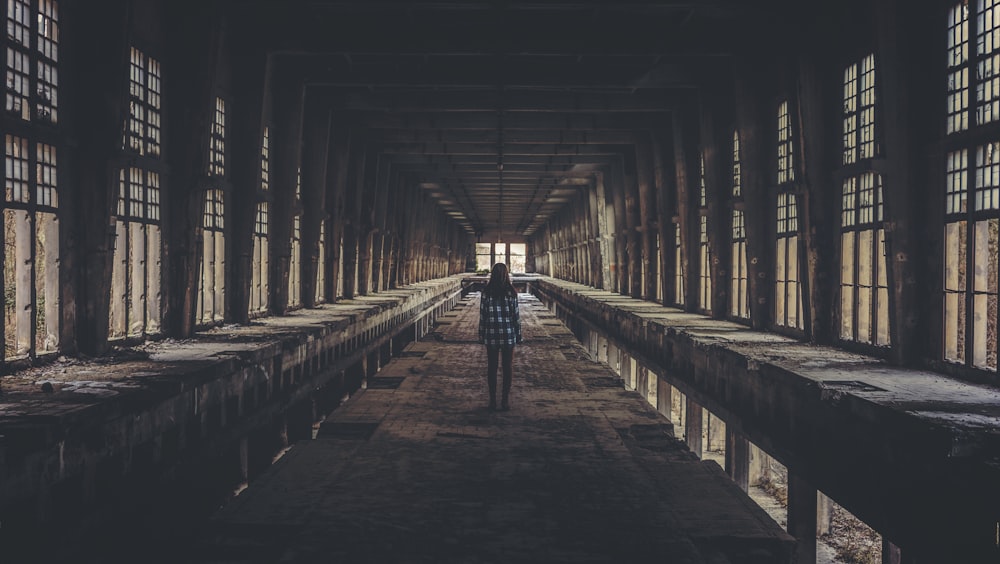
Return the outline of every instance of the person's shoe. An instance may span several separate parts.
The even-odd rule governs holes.
[[[503,399],[501,403],[501,408],[499,408],[503,411],[508,411],[510,408],[509,403],[507,399]]]

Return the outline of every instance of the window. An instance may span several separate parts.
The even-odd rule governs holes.
[[[731,307],[730,312],[731,316],[741,319],[750,319],[749,304],[747,258],[745,223],[741,185],[740,143],[738,131],[733,131],[732,199],[733,207],[732,212],[731,261],[731,290],[730,295]]]
[[[5,105],[8,116],[25,124],[17,128],[18,134],[5,134],[5,154],[3,216],[3,287],[5,298],[5,311],[3,331],[5,361],[58,351],[60,327],[59,234],[57,175],[58,160],[50,126],[58,121],[58,6],[55,0],[39,0],[35,3],[24,0],[8,0],[6,16],[8,35],[6,54],[6,88]]]
[[[206,190],[203,218],[203,253],[200,277],[197,321],[201,324],[218,323],[224,321],[225,309],[225,209],[225,123],[225,101],[216,97],[214,117],[211,130],[209,150],[209,166],[208,175],[213,187]]]
[[[29,0],[7,0],[7,23],[8,37],[6,53],[6,78],[7,90],[5,107],[8,114],[25,121],[54,124],[58,122],[58,48],[59,38],[58,5],[55,0],[38,0],[36,12]],[[31,32],[32,21],[36,22],[34,39]],[[36,48],[31,47],[32,38]]]
[[[711,251],[710,247],[707,200],[706,191],[704,154],[700,158],[700,182],[699,215],[700,228],[699,247],[699,303],[703,311],[710,312],[712,307]]]
[[[793,155],[793,131],[789,107],[789,103],[786,99],[779,104],[778,115],[778,165],[777,174],[778,190],[776,202],[777,214],[775,276],[775,324],[779,326],[800,329],[804,327],[802,311],[799,263],[798,258],[798,216]]]
[[[500,262],[508,263],[507,256],[507,244],[498,242],[494,244],[493,264]]]
[[[109,338],[141,337],[161,331],[161,267],[162,255],[160,217],[160,182],[162,166],[160,159],[160,66],[157,60],[132,47],[130,53],[129,88],[130,112],[122,141],[122,148],[131,165],[119,171],[119,187],[115,223],[115,237],[109,317]]]
[[[948,70],[947,145],[945,190],[943,356],[945,360],[991,371],[997,371],[998,271],[998,232],[1000,228],[1000,142],[988,139],[983,126],[1000,120],[1000,0],[976,0],[974,18],[970,18],[968,2],[960,2],[949,11],[947,57]],[[964,130],[975,131],[977,139],[972,140],[960,135]],[[970,105],[969,92],[976,93]]]
[[[265,126],[263,132],[261,151],[261,178],[254,227],[251,282],[250,311],[251,315],[257,315],[266,314],[269,309],[269,243],[268,239],[269,225],[269,191],[270,155],[269,127]]]
[[[674,301],[675,305],[684,305],[685,301],[685,274],[683,268],[683,249],[680,223],[675,220],[674,226],[675,236],[675,262],[674,266],[675,274]]]
[[[482,270],[490,271],[492,267],[492,258],[491,254],[492,250],[492,245],[489,243],[476,243],[476,247],[477,271],[484,271]]]
[[[252,314],[263,314],[267,312],[269,307],[269,284],[268,280],[269,264],[269,256],[268,233],[269,224],[268,209],[269,203],[265,201],[257,203],[253,243],[252,270],[252,278],[250,304],[250,310]]]
[[[288,288],[288,306],[293,307],[302,305],[301,294],[301,168],[297,172],[293,206],[295,213],[293,218],[289,265]]]
[[[868,55],[859,63],[849,65],[844,71],[843,160],[845,176],[842,182],[840,316],[840,335],[842,339],[880,346],[889,346],[889,333],[887,263],[885,248],[885,232],[883,226],[883,193],[881,176],[872,170],[872,159],[880,156],[881,150],[875,134],[875,63],[873,55]]]
[[[315,303],[322,303],[326,301],[326,295],[325,291],[326,281],[326,221],[325,219],[320,222],[320,227],[317,254],[318,259],[317,263],[315,293]]]
[[[291,245],[291,253],[289,267],[289,275],[288,302],[289,306],[297,306],[301,305],[301,215],[295,215],[293,219]]]
[[[524,273],[526,270],[526,244],[522,243],[512,243],[510,246],[510,272],[515,273]]]

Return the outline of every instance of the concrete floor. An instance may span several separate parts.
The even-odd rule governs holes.
[[[591,361],[571,333],[532,296],[521,294],[525,342],[515,351],[514,382],[510,412],[491,412],[486,409],[485,350],[477,341],[478,297],[470,295],[423,340],[412,344],[319,426],[315,440],[297,443],[286,455],[216,515],[206,529],[204,540],[187,555],[188,562],[361,562],[365,563],[626,562],[636,557],[674,563],[769,563],[790,561],[792,539],[727,477],[716,463],[699,461],[673,436],[670,424],[636,393],[625,391],[607,367]]]

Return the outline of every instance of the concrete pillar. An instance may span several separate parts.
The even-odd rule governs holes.
[[[72,350],[76,344],[83,353],[98,355],[108,350],[109,288],[112,273],[115,239],[110,232],[113,191],[109,187],[117,186],[118,172],[108,165],[120,152],[124,119],[128,114],[126,65],[87,65],[91,61],[120,61],[128,51],[128,29],[121,16],[130,5],[122,0],[115,0],[91,5],[60,5],[64,17],[88,32],[79,35],[80,40],[66,44],[61,51],[76,59],[62,68],[71,80],[87,87],[75,89],[71,103],[59,108],[64,117],[77,120],[79,131],[86,132],[86,141],[71,150],[75,152],[71,173],[74,183],[73,190],[59,190],[61,229],[64,234],[79,233],[80,237],[61,237],[60,246],[63,250],[60,272],[64,310],[61,321],[60,348]],[[213,64],[215,54],[209,51],[213,23],[207,17],[191,26],[191,44],[166,46],[177,51],[196,72]],[[188,121],[178,115],[176,124],[169,121],[165,124],[182,139],[189,140],[194,137],[193,124],[207,113],[208,102],[186,108],[193,114]],[[186,100],[206,86],[193,78],[183,84],[165,84]],[[173,272],[163,263],[163,276],[178,285],[194,278]],[[193,235],[194,228],[188,215],[180,219],[185,240]],[[175,315],[167,322],[174,332],[182,323],[181,316]],[[176,315],[183,299],[171,299]],[[182,268],[193,261],[174,259],[174,263]],[[177,10],[176,16],[193,20],[193,16]],[[190,172],[180,160],[181,171],[190,179]],[[168,93],[163,99],[166,104],[173,102]],[[169,296],[179,298],[183,292],[179,290]],[[176,107],[183,107],[186,103],[176,99]],[[70,323],[71,313],[76,317],[76,326]],[[68,162],[60,152],[60,165]],[[67,34],[64,40],[70,41],[75,34]],[[102,41],[92,41],[94,35],[101,37]],[[76,194],[85,195],[77,201]],[[196,157],[186,152],[184,157]]]
[[[700,232],[700,222],[696,220],[700,185],[700,166],[698,133],[699,127],[697,107],[695,102],[689,99],[685,101],[685,110],[680,112],[673,121],[674,143],[674,158],[677,188],[677,214],[680,218],[681,234],[684,252],[682,265],[685,275],[685,311],[695,311],[699,309],[698,297],[699,283],[698,260]]]
[[[331,288],[328,298],[329,303],[335,302],[338,295],[338,281],[342,273],[342,248],[345,218],[344,214],[346,189],[348,183],[351,140],[351,129],[334,122],[331,126],[331,135],[328,154],[329,168],[327,179],[327,210],[331,220],[326,227],[329,233],[328,243],[329,249],[327,271],[327,279]]]
[[[653,180],[657,194],[657,227],[659,235],[659,258],[662,268],[658,273],[662,303],[666,304],[671,303],[674,292],[673,242],[674,238],[673,224],[669,219],[675,215],[676,201],[676,194],[669,181],[676,178],[673,165],[672,131],[665,126],[653,130],[651,138],[650,156],[653,169]]]
[[[770,464],[770,458],[767,453],[751,443],[750,446],[749,469],[749,485],[754,486],[758,486],[771,477]]]
[[[685,430],[685,436],[686,442],[690,450],[699,458],[703,458],[703,420],[702,407],[689,398],[687,398],[686,405]]]
[[[629,274],[628,256],[627,252],[628,246],[629,233],[626,221],[625,199],[621,169],[621,163],[615,163],[611,169],[611,173],[608,178],[609,183],[608,187],[613,200],[612,207],[614,211],[615,259],[614,264],[617,271],[615,291],[628,296],[630,287],[628,278]]]
[[[655,300],[659,275],[657,267],[658,263],[657,251],[655,243],[657,230],[656,225],[659,211],[655,187],[654,172],[651,143],[648,135],[639,135],[635,145],[636,175],[638,185],[641,223],[642,258],[642,273],[641,295],[644,300]]]
[[[904,564],[904,562],[900,548],[896,546],[886,538],[883,535],[882,542],[882,564]]]
[[[671,419],[672,386],[670,385],[662,375],[655,375],[657,388],[657,402],[656,407],[658,412],[663,415],[669,420]]]
[[[727,434],[727,442],[725,452],[726,472],[742,490],[747,491],[749,487],[750,465],[750,443],[746,437],[729,428]]]
[[[725,451],[727,439],[726,434],[726,423],[718,417],[705,410],[707,415],[706,419],[708,424],[707,432],[708,440],[707,449],[711,451],[721,452]]]
[[[830,532],[832,523],[835,504],[832,499],[821,492],[817,491],[817,522],[816,535],[818,536],[826,534]]]
[[[289,299],[289,283],[291,263],[293,217],[301,212],[301,204],[295,197],[296,187],[299,182],[299,171],[301,163],[304,102],[305,90],[300,81],[294,80],[292,70],[278,68],[271,76],[271,88],[274,99],[272,106],[273,115],[272,124],[273,139],[272,152],[271,188],[274,192],[274,199],[270,210],[269,233],[269,244],[271,272],[270,283],[270,302],[272,311],[281,315],[287,311]],[[301,269],[298,276],[301,281]]]
[[[773,266],[774,243],[769,218],[773,215],[769,186],[771,179],[770,162],[773,144],[771,130],[775,127],[770,113],[763,113],[771,98],[759,79],[761,70],[756,48],[750,48],[737,56],[735,90],[737,127],[740,136],[742,192],[744,196],[745,224],[747,239],[748,283],[752,329],[763,330],[768,327],[772,316]]]
[[[326,217],[326,193],[331,116],[330,111],[320,96],[306,93],[302,156],[302,243],[301,247],[302,265],[302,302],[305,307],[315,307],[317,294],[317,269],[320,264],[319,250],[320,224]],[[325,297],[325,289],[321,288],[318,293]]]
[[[788,474],[788,504],[787,531],[797,540],[794,560],[795,564],[816,564],[817,500],[817,491],[806,480],[790,470]]]

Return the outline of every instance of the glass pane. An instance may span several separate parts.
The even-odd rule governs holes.
[[[125,334],[125,314],[126,284],[125,280],[127,268],[127,247],[126,222],[118,220],[116,224],[114,247],[112,278],[109,309],[109,338],[114,339],[123,338]]]
[[[787,244],[787,239],[783,238],[779,238],[776,243],[776,273],[775,277],[776,281],[775,302],[775,322],[779,325],[786,325],[786,320],[785,314],[786,280],[787,273],[785,263]]]
[[[7,208],[4,212],[5,238],[4,282],[5,286],[5,355],[7,359],[26,356],[30,351],[30,323],[33,310],[31,302],[31,234],[27,211]]]
[[[160,320],[161,300],[161,262],[162,258],[161,231],[159,225],[146,225],[147,261],[146,273],[147,277],[146,306],[146,332],[150,334],[159,333],[161,328]]]
[[[146,250],[144,228],[143,223],[133,222],[129,224],[128,274],[129,282],[127,304],[128,312],[127,329],[128,336],[139,336],[143,334],[144,328],[144,309],[146,272],[145,274],[146,258],[145,254]]]

